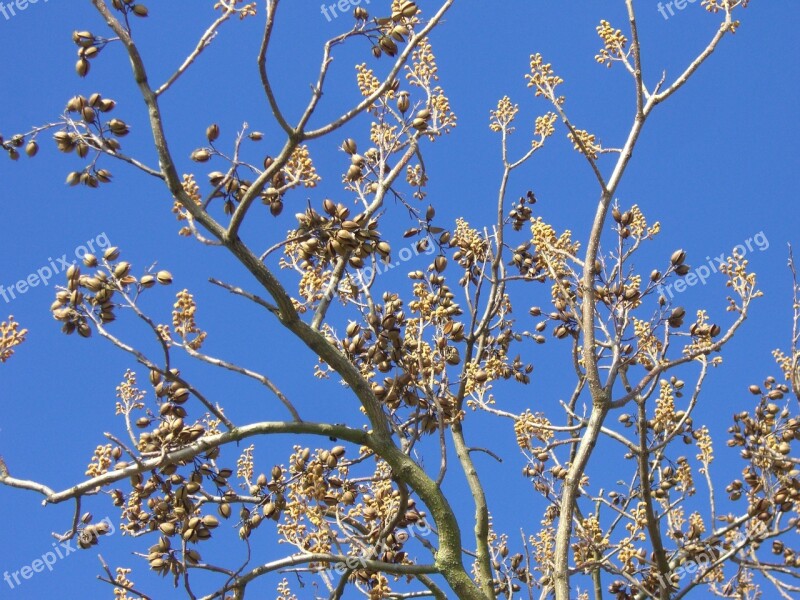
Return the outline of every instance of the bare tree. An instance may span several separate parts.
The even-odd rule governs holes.
[[[540,54],[531,55],[528,85],[549,107],[537,118],[527,152],[513,157],[507,143],[520,108],[505,96],[491,113],[490,128],[502,137],[495,220],[478,229],[460,218],[453,228],[437,221],[435,206],[426,206],[424,149],[457,125],[439,77],[429,36],[455,2],[444,0],[424,14],[412,1],[393,0],[390,12],[376,17],[357,6],[354,27],[324,44],[318,77],[298,120],[289,119],[270,78],[268,54],[281,0],[266,0],[258,68],[266,102],[285,137],[270,157],[254,160],[262,134],[245,126],[224,147],[219,126],[207,126],[207,144],[191,153],[194,169],[209,169],[203,184],[169,150],[160,98],[170,92],[229,20],[257,17],[257,2],[219,0],[218,16],[173,74],[159,85],[152,82],[133,35],[136,18],[149,15],[146,6],[127,0],[91,0],[110,31],[109,38],[87,31],[72,34],[78,49],[77,74],[83,77],[108,43],[123,45],[148,115],[159,166],[125,153],[122,141],[129,130],[114,101],[99,94],[71,98],[61,118],[1,142],[12,158],[38,153],[37,138],[52,130],[58,149],[87,159],[85,169],[69,173],[67,183],[95,188],[112,180],[108,162],[119,161],[162,181],[172,196],[182,235],[228,250],[253,277],[249,290],[214,276],[209,282],[254,305],[310,350],[297,360],[316,376],[342,379],[364,419],[338,425],[308,420],[309,407],[291,400],[266,374],[205,352],[202,313],[188,289],[178,292],[170,324],[160,323],[140,308],[140,297],[155,285],[173,282],[168,270],[136,270],[115,247],[70,269],[51,309],[65,334],[99,335],[143,367],[153,391],[151,401],[132,370],[117,389],[122,428],[98,446],[84,480],[62,491],[12,475],[0,461],[0,483],[43,495],[45,504],[74,502],[75,518],[63,540],[82,534],[78,545],[91,547],[107,530],[81,514],[85,498],[104,493],[121,509],[122,529],[153,544],[141,555],[151,570],[170,577],[191,598],[243,598],[249,584],[268,575],[295,573],[316,577],[331,600],[354,588],[369,598],[459,597],[463,599],[600,597],[678,599],[703,586],[720,597],[757,598],[764,586],[785,599],[800,592],[796,541],[800,473],[793,446],[800,437],[798,349],[800,306],[796,279],[791,347],[775,355],[786,383],[771,377],[749,389],[759,399],[754,410],[734,415],[728,445],[742,447],[743,479],[723,483],[712,475],[715,440],[693,417],[708,371],[721,362],[720,352],[742,325],[760,292],[743,256],[734,253],[719,269],[727,277],[729,318],[716,324],[705,309],[691,316],[660,293],[665,282],[691,275],[685,251],[678,250],[653,271],[635,265],[639,249],[661,231],[636,205],[623,206],[615,198],[648,117],[689,81],[740,23],[735,18],[748,0],[704,0],[705,9],[719,18],[719,28],[704,50],[674,79],[644,72],[633,0],[624,0],[628,17],[625,32],[601,21],[598,63],[628,71],[635,105],[628,136],[607,149],[571,119],[559,74]],[[511,200],[508,188],[514,171],[533,157],[561,127],[597,181],[597,205],[590,233],[583,244],[534,215],[535,193]],[[546,503],[540,529],[515,536],[493,530],[489,502],[472,455],[493,450],[467,422],[480,414],[511,420],[531,486]],[[545,343],[548,328],[557,343],[567,344],[575,379],[561,413],[511,412],[504,404],[502,379],[527,385],[533,367],[520,358],[525,346]],[[349,157],[342,179],[344,203],[314,196],[287,236],[250,243],[239,237],[244,223],[257,209],[281,216],[285,197],[319,182],[308,144],[331,138]],[[271,421],[232,423],[222,406],[173,365],[184,352],[197,363],[257,381],[275,398]],[[361,98],[335,120],[312,126],[323,99],[333,52],[350,43],[370,50],[379,67],[356,66]],[[380,231],[387,214],[405,213],[414,252],[432,257],[427,269],[409,272],[410,290],[380,293],[375,275],[396,251]],[[224,535],[219,517],[237,525],[245,557],[233,566],[204,563],[202,549]],[[259,474],[255,467],[259,439],[280,435],[321,443],[321,448],[299,441],[290,457]],[[152,356],[126,342],[116,317],[123,309],[153,334],[161,351]],[[251,537],[266,528],[291,549],[284,558],[266,563],[248,550]],[[103,564],[104,576],[120,599],[151,597],[134,584],[130,569]],[[625,456],[614,476],[590,471],[597,443],[605,437]],[[12,320],[1,325],[0,360],[5,361],[27,333]],[[440,486],[455,466],[467,480],[472,498],[447,497]],[[511,312],[536,293],[544,295],[552,308],[530,307],[531,332]],[[719,486],[744,505],[738,514],[721,514],[716,496]],[[349,123],[364,124],[364,141],[337,138]],[[215,589],[200,591],[192,576],[201,570],[217,578]],[[474,517],[467,524],[452,506],[468,502]],[[276,579],[279,598],[295,598],[286,579]],[[235,445],[248,444],[232,466]],[[294,274],[297,291],[285,287]],[[686,394],[686,409],[675,405]]]

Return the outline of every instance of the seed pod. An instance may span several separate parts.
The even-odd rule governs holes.
[[[447,261],[446,257],[442,256],[437,256],[434,262],[434,267],[437,272],[440,273],[444,271],[447,265]]]
[[[418,10],[417,5],[413,2],[407,2],[400,7],[400,11],[403,17],[410,18],[417,14]]]
[[[116,265],[114,271],[114,275],[117,279],[121,279],[128,275],[131,266],[129,262],[123,261]]]
[[[207,162],[211,158],[211,154],[205,149],[201,148],[193,151],[190,156],[191,160],[201,163]]]
[[[37,154],[39,147],[37,143],[33,140],[28,142],[25,148],[25,152],[28,157],[33,157]]]
[[[147,7],[141,4],[134,4],[132,7],[132,11],[135,16],[140,17],[148,17],[148,11]]]
[[[427,121],[424,119],[418,118],[416,118],[412,120],[412,127],[413,127],[419,131],[423,131],[428,128],[427,127]]]
[[[346,174],[346,179],[349,181],[356,181],[362,178],[363,176],[361,169],[355,165],[351,165],[348,170]]]
[[[220,131],[218,124],[215,123],[207,127],[206,134],[207,138],[209,142],[214,142],[219,137]]]
[[[75,70],[79,77],[84,77],[88,74],[90,67],[89,61],[82,57],[75,63]]]
[[[94,37],[91,32],[87,31],[74,31],[72,35],[73,42],[77,45],[81,47],[86,47],[91,46],[94,42]]]
[[[401,113],[405,113],[408,109],[410,105],[409,99],[409,95],[406,91],[405,93],[399,93],[397,101],[397,106]]]
[[[353,15],[356,20],[365,21],[369,18],[368,12],[362,7],[355,7],[353,13]]]
[[[173,280],[172,276],[170,272],[165,270],[160,270],[156,275],[157,282],[163,285],[167,285],[171,284]]]
[[[342,148],[346,153],[351,155],[357,153],[357,146],[356,142],[352,138],[348,138],[342,143]]]
[[[113,261],[117,259],[120,255],[120,251],[118,247],[110,247],[104,251],[104,259],[107,261]]]
[[[383,35],[379,40],[379,45],[382,51],[386,53],[388,56],[392,57],[396,55],[398,51],[398,48],[396,43],[391,37]]]
[[[117,136],[122,137],[129,133],[129,129],[127,124],[123,121],[115,118],[116,119],[111,119],[108,123],[108,127],[113,134]]]
[[[405,42],[405,36],[409,35],[410,31],[408,28],[402,25],[397,25],[392,29],[390,34],[393,39],[399,42]]]
[[[139,283],[142,287],[146,289],[154,286],[156,282],[155,278],[152,274],[148,274],[140,277]]]
[[[254,131],[247,135],[253,141],[259,141],[263,139],[264,135],[262,132]]]
[[[686,258],[686,251],[678,249],[671,256],[670,260],[673,266],[678,266],[683,264]]]

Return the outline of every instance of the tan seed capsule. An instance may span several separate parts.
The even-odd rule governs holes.
[[[132,11],[135,16],[140,17],[148,17],[148,11],[147,7],[141,4],[136,4],[132,6]]]
[[[80,58],[75,65],[75,70],[79,77],[84,77],[88,74],[90,67],[89,61],[84,58]]]
[[[131,266],[129,262],[123,261],[116,265],[114,272],[114,276],[119,279],[123,278],[128,275]]]
[[[205,149],[201,148],[193,151],[190,156],[191,160],[201,163],[207,162],[211,158],[211,154]]]
[[[120,251],[118,247],[113,247],[106,249],[103,256],[106,261],[113,261],[117,259],[120,255]]]
[[[354,139],[348,137],[343,143],[342,148],[346,153],[351,155],[357,153],[357,145]]]
[[[139,281],[140,285],[144,288],[149,288],[155,285],[156,281],[154,275],[148,274],[141,277]]]
[[[683,264],[686,258],[686,251],[678,249],[672,254],[670,259],[672,264],[676,266]]]
[[[402,93],[398,95],[397,106],[401,113],[405,113],[408,109],[410,105],[408,93]]]
[[[73,42],[79,46],[84,47],[92,45],[94,41],[94,37],[92,33],[88,31],[74,31],[72,35]]]
[[[415,118],[412,122],[412,127],[413,127],[419,131],[423,131],[423,130],[427,129],[427,121],[424,119],[419,118]]]
[[[156,278],[159,283],[163,285],[167,285],[171,284],[173,280],[172,276],[170,272],[165,270],[161,270],[156,274]]]
[[[218,124],[215,123],[207,127],[206,136],[209,142],[213,142],[218,138],[220,134],[220,130]]]
[[[410,18],[417,14],[418,10],[417,5],[413,2],[408,2],[401,6],[400,11],[403,17]]]

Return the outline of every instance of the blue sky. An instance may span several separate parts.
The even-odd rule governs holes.
[[[638,203],[649,219],[661,221],[663,232],[639,257],[643,273],[663,263],[675,248],[683,247],[695,266],[760,234],[762,243],[747,255],[765,294],[711,376],[696,417],[722,433],[732,413],[751,407],[746,387],[777,371],[769,352],[789,345],[791,309],[787,243],[799,244],[797,99],[800,92],[800,56],[796,33],[800,5],[789,0],[750,3],[736,36],[727,38],[693,80],[651,116],[617,196],[625,207]],[[186,287],[197,296],[201,326],[210,331],[209,348],[215,354],[263,369],[318,420],[355,416],[352,401],[337,383],[311,379],[315,358],[256,310],[207,283],[211,275],[250,285],[246,273],[222,252],[178,237],[170,198],[158,181],[118,164],[104,163],[114,174],[114,184],[95,191],[64,186],[65,174],[82,165],[76,156],[58,154],[46,135],[37,159],[0,160],[0,285],[9,286],[89,241],[110,240],[139,271],[156,261],[175,275],[174,287],[154,290],[143,306],[159,320],[168,321],[175,292]],[[624,2],[457,2],[432,39],[443,86],[460,121],[452,134],[426,149],[430,199],[445,225],[461,215],[475,225],[489,224],[500,176],[499,137],[488,130],[488,113],[504,94],[520,105],[518,149],[524,148],[526,123],[550,108],[524,85],[530,53],[540,52],[563,78],[570,116],[609,147],[618,147],[631,122],[633,106],[631,79],[618,67],[608,70],[593,61],[600,44],[594,29],[602,18],[624,27]],[[34,478],[60,490],[79,480],[104,431],[122,431],[114,413],[114,389],[133,361],[103,341],[63,336],[47,310],[54,297],[53,283],[0,303],[0,318],[11,314],[30,331],[28,340],[0,371],[0,451],[14,476]],[[40,1],[6,19],[0,10],[0,132],[6,137],[57,117],[71,95],[99,92],[118,101],[117,113],[132,125],[125,150],[156,165],[142,105],[120,45],[105,48],[84,81],[74,75],[73,29],[106,34],[89,2]],[[184,172],[194,168],[187,155],[203,142],[206,125],[218,122],[225,136],[232,136],[244,121],[267,134],[258,152],[274,151],[279,139],[254,68],[262,21],[257,18],[227,24],[209,50],[162,101],[172,150]],[[597,186],[585,162],[560,134],[511,178],[510,198],[534,189],[539,201],[535,209],[558,230],[571,229],[576,239],[584,239],[594,213]],[[285,1],[270,54],[277,96],[293,121],[316,76],[322,41],[351,27],[351,14],[327,20],[316,2]],[[647,83],[675,76],[706,45],[719,21],[694,2],[665,20],[653,1],[637,1]],[[490,446],[505,459],[501,468],[482,455],[477,461],[489,489],[495,525],[514,536],[521,525],[533,532],[541,506],[519,473],[523,463],[508,423],[482,418],[476,445]],[[151,18],[133,23],[152,81],[161,81],[178,65],[213,18],[211,0],[148,1]],[[0,487],[0,572],[17,570],[51,549],[50,532],[68,529],[73,505],[42,508],[36,495]],[[291,227],[294,213],[336,191],[343,158],[334,148],[346,134],[366,138],[364,120],[310,147],[324,181],[320,189],[294,193],[280,219],[254,213],[244,238],[264,246]],[[111,597],[111,590],[93,580],[99,569],[95,551],[71,554],[12,590],[0,581],[0,598],[41,598],[55,591],[67,597]],[[525,350],[535,367],[530,387],[503,387],[508,410],[553,406],[572,391],[564,346],[552,343]],[[192,369],[198,385],[223,403],[236,422],[267,418],[273,402],[256,386],[207,369]],[[353,63],[374,63],[365,44],[352,44],[337,55],[317,124],[340,112],[357,98]],[[99,549],[109,564],[134,566],[134,580],[158,598],[169,596],[165,582],[157,583],[129,553],[143,547],[117,533]],[[719,274],[679,295],[686,310],[704,306],[724,323],[726,287]],[[256,462],[263,470],[286,457],[293,441],[284,439],[264,447]],[[729,480],[742,468],[736,453],[718,443],[718,476]],[[550,291],[541,286],[519,301],[517,318],[528,327],[527,306],[546,303]],[[98,518],[118,519],[118,511],[104,498],[91,498],[86,508]],[[132,343],[153,343],[130,321],[116,324]],[[469,499],[455,469],[446,483],[454,498]],[[236,556],[242,548],[232,543],[207,554]],[[457,502],[468,538],[470,506]],[[269,556],[271,535],[264,532],[256,546]],[[405,281],[392,273],[380,284],[399,288]],[[532,507],[522,523],[518,506],[524,501]],[[424,259],[411,258],[408,268],[425,268]],[[370,11],[389,2],[373,0]],[[423,10],[437,3],[421,0]]]

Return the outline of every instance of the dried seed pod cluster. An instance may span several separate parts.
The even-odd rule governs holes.
[[[128,125],[122,120],[115,118],[104,121],[102,116],[115,108],[116,104],[114,100],[102,97],[98,92],[86,97],[79,95],[72,98],[67,102],[66,113],[77,115],[77,124],[71,122],[69,127],[55,133],[54,138],[58,151],[65,153],[74,153],[85,159],[92,150],[98,155],[101,151],[116,152],[122,147],[118,138],[123,137],[129,133]],[[67,183],[72,186],[81,184],[95,189],[101,183],[110,183],[112,175],[107,169],[97,168],[95,159],[90,166],[80,171],[73,171],[68,174]]]
[[[365,265],[365,260],[373,255],[383,260],[391,260],[391,246],[381,239],[377,220],[368,218],[364,212],[350,219],[350,209],[340,203],[337,204],[327,198],[323,203],[324,215],[311,208],[296,215],[299,226],[293,236],[304,240],[293,245],[289,251],[295,254],[299,266],[304,269],[312,269],[316,263],[327,264],[341,257],[345,257],[353,268],[360,268]]]
[[[26,136],[22,134],[16,134],[7,140],[5,140],[1,134],[0,137],[0,148],[6,151],[11,160],[18,160],[20,156],[19,148],[25,145],[25,152],[28,157],[34,157],[38,151],[38,144],[32,137],[26,146],[25,144]]]
[[[748,504],[747,513],[771,528],[778,519],[796,512],[796,507],[800,501],[800,472],[791,457],[798,455],[795,447],[800,438],[800,418],[791,415],[786,397],[791,393],[789,386],[778,382],[772,377],[767,377],[762,386],[750,385],[750,391],[760,399],[754,411],[742,411],[733,415],[734,423],[728,430],[731,435],[727,446],[741,448],[741,457],[747,462],[742,479],[731,482],[726,489],[731,500],[747,499]],[[783,554],[785,564],[790,567],[800,567],[800,553],[781,542],[778,546],[773,546],[774,554]]]
[[[403,44],[409,35],[419,9],[415,3],[410,1],[404,1],[396,4],[390,17],[375,19],[379,29],[379,33],[372,48],[373,55],[378,58],[385,54],[390,57],[396,56],[399,52],[398,43]],[[354,14],[357,20],[365,21],[368,17],[367,11],[355,9]]]
[[[537,201],[533,191],[528,190],[525,196],[521,196],[518,201],[509,212],[508,217],[512,225],[513,231],[520,231],[526,222],[530,221],[532,213],[532,207]]]
[[[78,59],[75,66],[76,72],[80,77],[85,77],[88,73],[90,69],[90,65],[89,61],[99,55],[99,53],[105,45],[106,41],[96,37],[90,31],[74,31],[72,35],[72,40],[78,47],[77,53]]]
[[[109,534],[111,529],[110,525],[106,522],[102,521],[96,524],[91,523],[93,517],[90,513],[86,513],[81,517],[79,527],[77,531],[77,544],[80,549],[88,549],[94,546],[98,545],[100,536]]]
[[[114,294],[121,291],[128,292],[133,285],[140,292],[154,285],[156,281],[166,286],[172,282],[172,275],[166,270],[159,271],[155,276],[148,273],[138,279],[130,274],[131,264],[126,261],[119,261],[120,251],[118,247],[110,247],[105,250],[101,261],[94,254],[86,254],[83,259],[83,265],[88,268],[97,268],[92,275],[82,274],[81,269],[77,264],[71,265],[66,272],[67,286],[56,293],[56,298],[51,308],[54,318],[62,323],[62,331],[68,335],[77,331],[80,336],[88,338],[91,334],[90,321],[102,324],[110,323],[116,319],[115,310],[116,306],[113,301]]]

